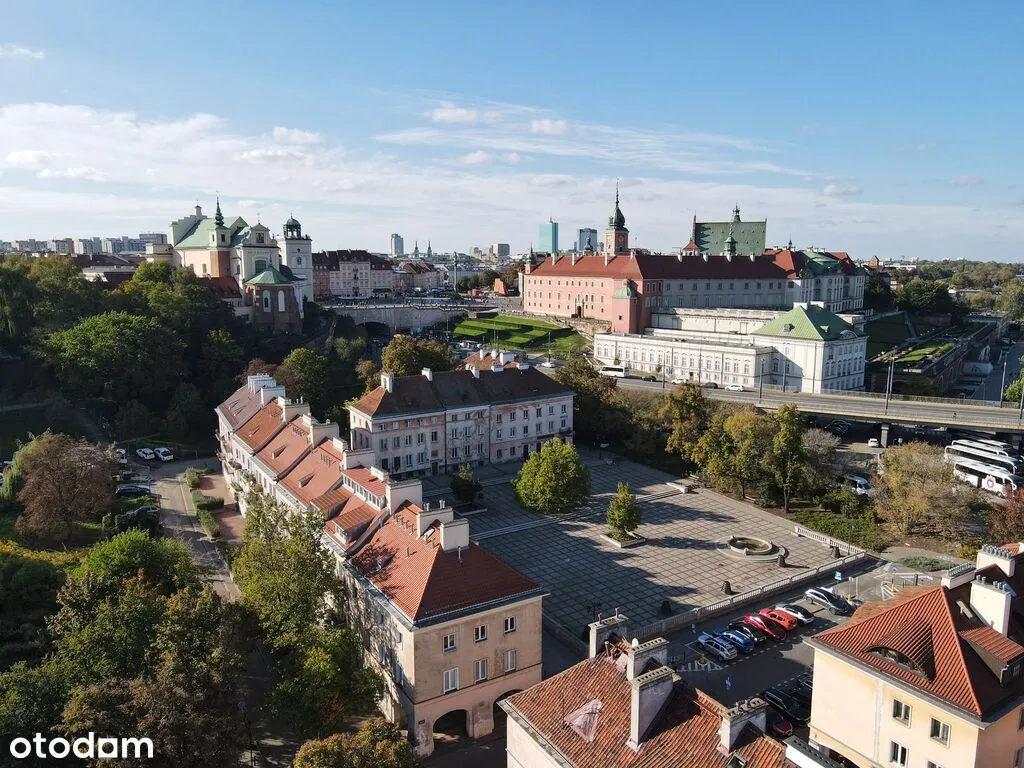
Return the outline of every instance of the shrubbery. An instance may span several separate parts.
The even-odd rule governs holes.
[[[878,551],[887,545],[888,539],[883,528],[879,526],[870,514],[855,516],[840,515],[824,511],[795,511],[791,517],[798,523],[821,533],[857,546]]]

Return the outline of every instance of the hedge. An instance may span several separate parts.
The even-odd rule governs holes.
[[[193,491],[192,495],[193,501],[197,511],[211,511],[221,509],[224,505],[224,498],[208,496],[198,491]]]
[[[884,529],[868,516],[848,516],[822,511],[801,510],[793,513],[793,519],[800,524],[818,532],[860,547],[877,551],[885,547],[889,541]]]
[[[211,512],[205,509],[199,509],[197,513],[200,523],[211,539],[217,539],[221,536],[219,525]]]

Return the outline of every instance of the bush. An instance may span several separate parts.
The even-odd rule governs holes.
[[[183,477],[189,489],[194,490],[198,489],[200,485],[200,478],[204,475],[209,474],[210,470],[205,468],[188,467],[185,471]]]
[[[839,515],[824,511],[798,511],[793,514],[793,519],[800,524],[818,532],[860,547],[877,551],[885,547],[888,542],[888,538],[883,530],[870,515],[852,516]]]
[[[198,509],[197,513],[200,523],[211,539],[220,539],[220,532],[219,525],[210,511],[206,509]]]
[[[483,489],[479,481],[475,480],[469,463],[461,465],[458,474],[453,477],[451,481],[451,488],[456,501],[464,503],[473,501],[478,493]]]
[[[208,496],[194,489],[192,495],[193,501],[197,511],[205,511],[209,512],[223,508],[224,504],[224,498]]]

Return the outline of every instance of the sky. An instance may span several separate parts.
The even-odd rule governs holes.
[[[549,216],[560,223],[562,247],[569,247],[579,227],[605,228],[618,183],[632,246],[667,251],[688,242],[692,220],[728,220],[736,203],[744,219],[767,219],[768,243],[848,251],[854,257],[1024,260],[1024,3],[993,1],[975,9],[946,0],[850,3],[678,2],[613,3],[602,0],[515,0],[505,3],[323,0],[221,1],[6,0],[0,3],[0,239],[103,236],[165,230],[198,202],[211,214],[218,193],[225,214],[261,220],[275,231],[293,213],[318,248],[360,248],[386,252],[392,231],[441,253],[507,241],[515,253],[527,250]]]

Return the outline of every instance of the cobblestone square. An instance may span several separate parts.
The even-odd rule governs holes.
[[[586,508],[563,519],[548,518],[524,510],[515,499],[509,481],[519,467],[491,468],[479,477],[483,483],[488,511],[471,517],[471,536],[551,592],[544,602],[545,614],[582,637],[583,628],[599,612],[608,615],[618,610],[627,614],[635,628],[664,618],[659,612],[663,601],[669,599],[673,615],[723,599],[722,584],[727,579],[735,592],[744,592],[831,562],[830,549],[812,540],[793,536],[793,524],[772,514],[705,489],[685,494],[667,483],[679,478],[629,461],[607,462],[585,449],[582,454],[592,472],[592,497]],[[638,546],[620,550],[599,537],[607,531],[606,508],[620,481],[629,482],[642,507],[642,522],[638,531],[647,541]],[[783,571],[773,562],[748,562],[723,553],[720,545],[732,535],[748,535],[770,540],[788,550],[787,568]]]

